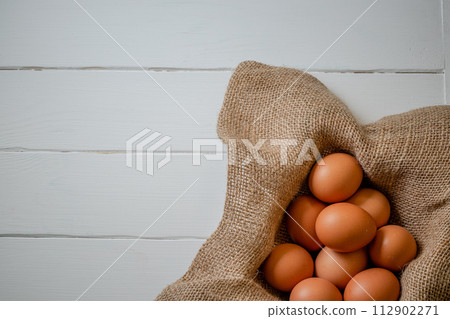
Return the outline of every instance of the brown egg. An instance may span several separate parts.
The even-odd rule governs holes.
[[[327,280],[334,284],[338,288],[343,290],[352,277],[366,268],[368,264],[368,257],[366,247],[353,252],[343,253],[334,251],[328,247],[324,247],[317,256],[315,262],[315,272],[316,276]]]
[[[324,157],[323,159],[324,165],[319,165],[323,162],[321,160],[313,166],[309,176],[309,187],[314,196],[323,202],[332,203],[343,201],[347,199],[355,193],[361,184],[363,176],[363,172],[361,167],[357,160],[353,156],[343,153],[335,153]]]
[[[415,258],[417,251],[417,245],[412,235],[403,227],[395,225],[386,225],[377,230],[376,236],[372,243],[369,246],[369,254],[371,259],[375,265],[388,269],[395,272],[400,270],[408,263]]]
[[[342,301],[342,296],[339,290],[330,282],[324,279],[320,278],[308,278],[298,283],[293,289],[290,295],[289,301]]]
[[[374,237],[376,233],[376,225],[374,220],[366,211],[355,205],[348,203],[337,203],[326,207],[318,216],[316,222],[316,234],[323,244],[328,247],[339,252],[350,252],[355,251],[367,245]]]
[[[287,211],[288,216],[286,222],[287,230],[292,240],[306,249],[310,251],[318,251],[322,246],[322,244],[318,238],[315,231],[315,224],[318,214],[327,206],[312,196],[305,195],[298,197],[292,201]]]
[[[400,290],[400,285],[398,280],[394,274],[388,270],[381,268],[372,268],[363,271],[354,276],[347,285],[344,292],[344,301],[394,301],[398,299]]]
[[[375,221],[378,228],[386,224],[390,216],[390,205],[388,199],[380,192],[374,189],[366,188],[362,188],[357,191],[354,195],[347,200],[348,203],[354,204],[360,207],[370,214]]]
[[[288,243],[276,246],[272,251],[264,263],[263,270],[266,281],[273,287],[279,290],[288,292],[300,281],[307,278],[312,277],[314,268],[312,257],[305,249],[295,244]]]

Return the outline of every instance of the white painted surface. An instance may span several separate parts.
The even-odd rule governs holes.
[[[386,116],[400,113],[424,106],[444,104],[443,75],[439,74],[378,74],[330,73],[311,73],[320,80],[335,94],[345,103],[359,122],[365,124],[378,120]]]
[[[38,239],[14,238],[0,238],[0,253],[1,257],[0,266],[0,300],[76,300],[103,271],[115,261],[119,255],[132,244],[134,240],[76,239],[58,239],[54,238]],[[203,240],[179,241],[158,241],[140,240],[99,279],[95,286],[84,295],[80,300],[153,300],[162,289],[169,283],[179,278],[188,268]]]
[[[204,161],[202,166],[192,166],[192,156],[175,154],[169,164],[156,172],[154,176],[147,175],[125,166],[125,154],[34,152],[0,152],[0,174],[2,199],[0,203],[0,234],[45,234],[83,236],[138,236],[158,218],[184,190],[198,178],[198,182],[178,201],[164,215],[144,236],[154,238],[191,237],[207,237],[214,230],[222,215],[226,188],[226,161]]]
[[[216,0],[136,1],[77,0],[141,65],[148,67],[201,68],[234,68],[240,61],[251,59],[271,64],[307,68],[374,0],[324,0],[318,1],[302,0],[262,1],[258,0],[244,1],[237,0],[227,1]],[[138,66],[71,0],[62,1],[58,0],[33,1],[29,0],[8,0],[1,3],[0,36],[0,66],[14,67],[21,66],[72,67],[134,67]],[[439,70],[443,68],[440,0],[379,0],[355,25],[313,68],[318,69],[340,69],[363,70],[384,69],[407,70]]]
[[[0,103],[9,107],[0,109],[0,148],[9,147],[20,147],[46,149],[85,150],[124,150],[127,139],[147,127],[173,137],[171,145],[174,149],[186,151],[192,149],[191,137],[216,138],[216,123],[231,72],[152,72],[153,76],[169,91],[175,96],[200,124],[200,127],[193,121],[142,71],[125,72],[121,71],[5,71],[0,73],[0,86],[5,89],[0,98]],[[27,94],[20,94],[25,90]]]
[[[124,150],[126,139],[147,127],[173,137],[171,143],[173,150],[192,151],[192,138],[216,138],[216,121],[231,72],[151,72],[166,87],[199,122],[199,127],[142,72],[106,71],[5,71],[0,73],[0,85],[3,89],[0,99],[0,104],[6,106],[0,109],[0,148],[22,147],[32,149],[93,150]],[[361,122],[366,123],[379,119],[384,116],[403,112],[417,107],[444,103],[443,74],[382,74],[320,73],[314,72],[316,76],[347,104]]]
[[[191,165],[191,139],[216,137],[215,126],[231,71],[242,60],[252,59],[269,64],[307,68],[371,4],[372,0],[230,1],[209,0],[173,1],[78,1],[136,60],[132,59],[71,0],[7,0],[0,3],[0,254],[0,300],[74,300],[149,226],[169,207],[167,211],[130,250],[85,295],[85,299],[153,299],[163,287],[183,274],[203,241],[215,228],[222,213],[226,184],[226,162],[204,162],[199,168]],[[364,123],[426,105],[444,104],[450,95],[450,0],[380,0],[311,67],[316,76],[347,104],[357,119]],[[172,136],[173,160],[152,177],[125,166],[125,140],[146,127]],[[138,67],[136,61],[144,66],[155,79],[199,121],[200,128]],[[171,208],[172,202],[198,177],[198,182]],[[30,68],[43,71],[18,71]]]

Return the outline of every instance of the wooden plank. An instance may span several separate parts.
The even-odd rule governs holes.
[[[0,152],[0,179],[2,183],[0,199],[0,234],[27,235],[59,235],[109,237],[113,236],[139,236],[144,231],[167,210],[165,214],[145,233],[144,238],[182,238],[186,237],[205,238],[211,234],[216,227],[222,215],[226,188],[226,161],[203,161],[202,166],[192,166],[192,155],[173,154],[171,161],[152,176],[148,175],[126,166],[125,154],[71,153],[37,152]],[[189,191],[171,206],[174,202],[198,177],[199,179]]]
[[[126,72],[92,71],[46,71],[42,72],[26,71],[0,71],[0,83],[3,93],[0,97],[0,147],[17,147],[72,150],[124,150],[126,140],[143,129],[148,128],[173,137],[171,144],[174,150],[191,150],[193,137],[212,138],[216,137],[216,123],[231,72],[152,72],[153,76],[177,99],[200,124],[199,126],[141,71]]]
[[[19,147],[32,149],[69,150],[124,150],[126,140],[144,128],[149,128],[173,137],[171,144],[174,151],[192,151],[192,138],[216,138],[216,123],[231,72],[151,72],[155,77],[170,91],[199,122],[199,127],[142,72],[136,71],[2,71],[0,75],[0,86],[2,90],[0,97],[0,148],[12,148]],[[347,104],[358,119],[365,123],[376,120],[384,116],[402,112],[422,106],[444,103],[443,74],[369,74],[311,73],[316,76]]]
[[[321,81],[334,93],[343,101],[346,103],[350,110],[360,123],[369,123],[378,120],[385,116],[406,112],[419,107],[434,105],[440,105],[445,103],[444,93],[442,88],[444,79],[442,74],[437,75],[427,74],[382,74],[378,73],[369,75],[363,74],[312,73]]]
[[[240,61],[250,59],[272,64],[306,68],[332,44],[371,4],[372,0],[352,0],[338,1],[332,0],[238,1],[203,0],[183,1],[134,1],[132,6],[129,2],[100,0],[78,1],[143,67],[198,68],[234,68]],[[13,68],[27,66],[50,67],[137,67],[136,63],[72,1],[47,0],[43,1],[23,0],[2,1],[0,13],[0,66]],[[443,65],[439,0],[399,0],[395,1],[379,1],[315,64],[314,69],[329,70],[441,70]]]
[[[2,256],[0,264],[0,300],[76,300],[84,290],[132,244],[133,240],[81,239],[56,239],[0,238],[0,255]],[[187,269],[203,241],[162,241],[140,240],[85,294],[81,300],[153,300],[164,287],[179,278]]]

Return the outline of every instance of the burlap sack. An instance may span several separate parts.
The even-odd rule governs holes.
[[[450,143],[450,106],[434,106],[386,117],[374,123],[362,126],[358,124],[345,105],[314,77],[299,70],[269,66],[254,62],[242,62],[231,77],[218,122],[217,130],[221,139],[228,144],[228,160],[236,164],[229,165],[226,199],[223,217],[217,229],[203,245],[185,275],[162,291],[156,300],[282,300],[289,297],[269,287],[264,281],[259,268],[275,244],[289,241],[283,221],[284,210],[296,195],[307,192],[307,176],[314,162],[313,158],[302,165],[295,164],[305,140],[312,139],[323,156],[333,152],[346,152],[355,156],[364,168],[366,184],[383,192],[390,200],[392,207],[390,223],[405,226],[418,242],[418,256],[401,273],[401,300],[448,300],[450,291],[449,247],[450,231],[449,197]],[[258,150],[267,165],[248,160],[249,151],[240,139],[247,139],[254,145],[261,139],[296,139],[299,145],[289,147],[287,166],[280,162],[280,146],[272,146],[267,142]]]

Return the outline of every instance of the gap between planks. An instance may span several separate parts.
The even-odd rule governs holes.
[[[106,155],[113,154],[125,154],[128,152],[125,150],[70,150],[48,149],[32,149],[17,147],[11,148],[0,148],[0,153],[89,153]],[[202,155],[206,154],[223,155],[227,155],[227,152],[218,152],[205,150],[200,152],[182,151],[172,150],[171,153],[173,155]],[[165,155],[166,153],[162,151],[154,151],[153,154],[160,155]],[[144,151],[140,152],[136,151],[135,149],[130,152],[135,154],[140,153],[148,153]]]
[[[0,66],[0,71],[113,71],[124,71],[143,72],[142,68],[136,67],[99,67],[95,66],[75,67],[50,67],[28,66]],[[308,73],[337,73],[335,74],[343,73],[366,74],[444,74],[445,69],[382,69],[365,70],[345,69],[338,70],[334,69],[313,69],[308,70]],[[211,68],[182,68],[160,67],[144,67],[144,71],[159,72],[231,72],[235,70],[235,68],[227,68],[223,67]]]
[[[139,239],[139,240],[158,241],[204,241],[208,238],[197,236],[177,236],[157,237],[145,236],[141,237],[137,236],[117,235],[90,236],[57,234],[0,234],[0,239],[3,238],[41,239],[88,239],[111,240],[134,240]]]

